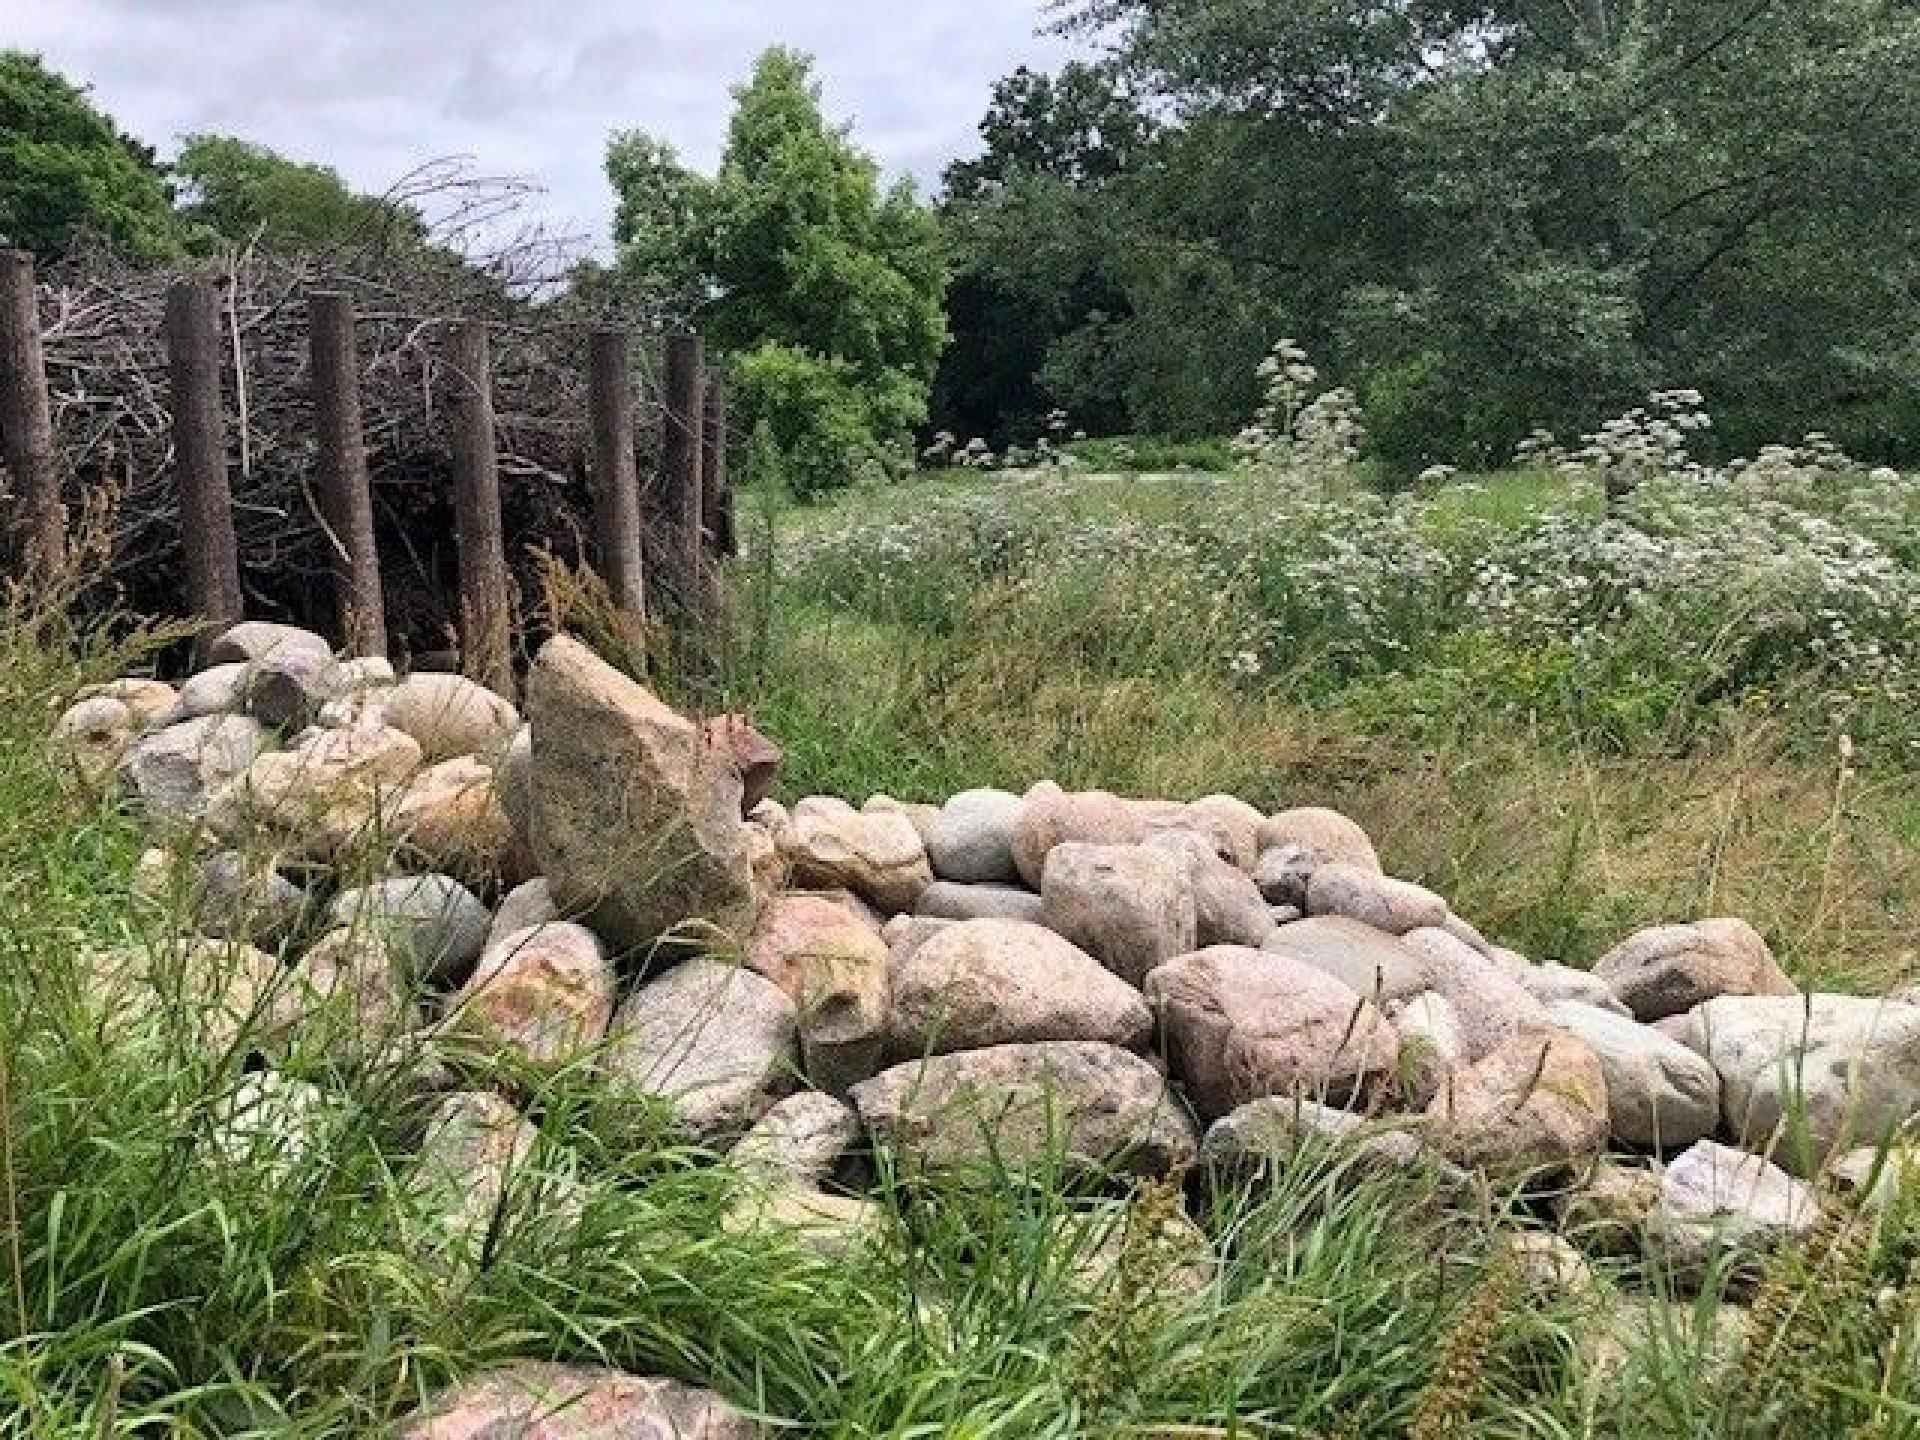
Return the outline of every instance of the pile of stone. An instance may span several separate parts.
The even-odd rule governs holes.
[[[421,1149],[421,1180],[467,1228],[481,1227],[532,1130],[515,1105],[532,1079],[570,1071],[734,1158],[753,1198],[739,1223],[786,1225],[829,1247],[860,1242],[878,1210],[845,1180],[879,1150],[906,1172],[978,1176],[986,1166],[1053,1165],[1065,1185],[1204,1170],[1232,1179],[1268,1174],[1313,1147],[1420,1177],[1442,1196],[1526,1188],[1583,1249],[1650,1254],[1681,1278],[1752,1264],[1816,1222],[1840,1189],[1898,1178],[1901,1138],[1920,1107],[1920,1003],[1800,991],[1751,925],[1724,917],[1661,925],[1629,936],[1586,971],[1495,945],[1432,890],[1388,875],[1362,827],[1326,808],[1264,814],[1230,795],[1173,803],[1037,785],[1024,794],[972,789],[936,805],[810,797],[787,808],[767,797],[779,752],[736,716],[696,724],[570,638],[548,642],[528,675],[526,711],[452,674],[395,675],[380,661],[337,659],[317,636],[250,623],[221,636],[206,668],[179,687],[126,679],[83,696],[54,727],[59,750],[89,780],[118,786],[158,827],[142,884],[190,891],[201,933],[180,943],[203,982],[209,1039],[230,1044],[245,1024],[267,1059],[453,1056]],[[141,964],[121,956],[101,972],[137,988]]]

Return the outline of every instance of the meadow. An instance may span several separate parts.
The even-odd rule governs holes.
[[[331,1073],[336,1108],[296,1146],[271,1123],[240,1147],[223,1138],[251,1067],[246,1035],[216,1053],[177,1044],[178,1009],[103,1014],[88,955],[109,945],[161,945],[196,924],[187,902],[136,904],[131,879],[142,841],[127,814],[72,785],[48,759],[45,727],[80,685],[134,665],[153,637],[108,642],[16,608],[0,635],[0,1436],[379,1436],[447,1379],[516,1354],[585,1359],[709,1384],[785,1434],[860,1437],[1732,1437],[1920,1434],[1912,1351],[1920,1318],[1907,1204],[1836,1226],[1770,1265],[1756,1292],[1715,1275],[1697,1297],[1640,1257],[1598,1258],[1591,1283],[1559,1285],[1517,1265],[1503,1238],[1536,1212],[1494,1191],[1469,1208],[1435,1204],[1418,1176],[1372,1174],[1345,1153],[1312,1154],[1247,1188],[1189,1176],[1185,1198],[1220,1257],[1218,1283],[1190,1288],[1159,1236],[1178,1187],[1069,1186],[1050,1174],[993,1170],[945,1188],[880,1180],[877,1240],[847,1254],[731,1224],[742,1177],[678,1139],[610,1130],[584,1073],[518,1080],[541,1137],[475,1252],[455,1259],[420,1242],[419,1193],[405,1182],[419,1121],[404,1066]],[[1796,462],[1762,474],[1650,477],[1611,517],[1593,479],[1546,469],[1447,480],[1388,499],[1350,472],[1304,488],[1255,471],[1105,474],[1083,470],[932,477],[821,508],[762,504],[738,578],[738,635],[710,697],[745,704],[788,751],[781,792],[933,798],[970,784],[1092,783],[1146,796],[1236,792],[1257,805],[1334,804],[1368,826],[1390,870],[1440,887],[1503,945],[1580,964],[1642,922],[1709,913],[1749,915],[1804,980],[1887,987],[1920,973],[1914,485]]]

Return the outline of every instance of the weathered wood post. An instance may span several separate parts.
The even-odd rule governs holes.
[[[388,644],[364,437],[354,308],[349,294],[317,290],[309,296],[309,328],[318,447],[321,507],[329,532],[328,541],[335,586],[339,633],[351,654],[365,656],[385,655]]]
[[[676,334],[667,338],[665,364],[665,413],[662,448],[662,490],[674,561],[674,581],[680,588],[682,605],[689,617],[698,615],[703,608],[702,501],[702,453],[703,423],[701,401],[704,368],[702,340],[695,334]]]
[[[645,621],[646,605],[639,486],[634,446],[635,414],[629,338],[624,332],[602,330],[591,335],[589,355],[589,398],[593,451],[594,507],[598,546],[607,586],[621,612],[637,626]]]
[[[166,293],[164,324],[169,364],[174,451],[190,609],[212,632],[226,628],[244,617],[227,461],[221,383],[221,305],[213,280],[202,275],[175,280]]]
[[[46,580],[58,576],[65,564],[65,512],[61,503],[59,464],[54,442],[32,256],[23,250],[0,251],[0,441],[16,500],[16,513],[9,529],[8,562],[22,578]]]
[[[708,552],[716,558],[732,557],[738,551],[733,512],[733,497],[728,470],[727,397],[725,378],[717,371],[708,371],[704,389],[702,455],[703,469],[702,486],[703,524]]]
[[[460,589],[460,639],[464,673],[504,695],[515,693],[511,661],[510,603],[495,441],[495,418],[491,393],[489,336],[483,322],[464,320],[451,323],[445,356],[449,405],[453,416],[454,503]]]

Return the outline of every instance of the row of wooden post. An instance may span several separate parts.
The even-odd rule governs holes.
[[[242,619],[243,605],[226,458],[220,297],[212,279],[184,278],[168,289],[164,322],[189,609],[214,629]],[[385,654],[387,634],[362,421],[354,308],[347,294],[317,291],[310,296],[309,319],[320,502],[335,579],[339,639],[353,655]],[[468,674],[504,692],[512,689],[510,595],[503,528],[487,327],[477,320],[448,321],[444,355],[451,426],[462,653]],[[64,564],[66,533],[31,258],[21,251],[0,251],[0,442],[16,495],[16,562],[27,576],[57,576]],[[725,394],[718,377],[707,375],[700,338],[677,334],[667,339],[660,500],[674,543],[676,577],[697,595],[710,548],[728,548]],[[587,355],[595,536],[603,579],[620,610],[640,622],[649,609],[642,535],[645,522],[635,452],[636,410],[628,335],[610,329],[592,334]]]

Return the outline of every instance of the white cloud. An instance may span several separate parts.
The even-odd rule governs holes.
[[[928,188],[947,159],[971,151],[993,80],[1021,63],[1053,65],[1067,52],[1060,41],[1036,35],[1040,0],[506,0],[0,0],[0,45],[37,51],[64,73],[86,84],[125,129],[169,154],[182,135],[204,130],[230,133],[335,166],[357,187],[379,191],[426,158],[467,153],[487,172],[520,174],[543,185],[542,218],[603,244],[612,205],[599,167],[607,133],[637,127],[663,136],[698,166],[716,160],[730,106],[727,93],[766,45],[785,42],[815,53],[830,115],[853,122],[857,139],[892,173],[912,173]]]

